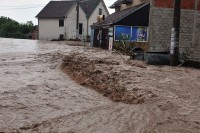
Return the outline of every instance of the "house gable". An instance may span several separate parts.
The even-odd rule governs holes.
[[[87,15],[87,18],[90,18],[96,9],[99,5],[101,2],[102,4],[104,7],[104,8],[108,14],[109,14],[109,13],[105,4],[103,0],[89,0],[85,2],[80,2],[80,7],[84,10]]]
[[[66,39],[75,39],[76,35],[76,26],[77,20],[76,16],[77,16],[76,6],[74,6],[70,11],[65,20],[65,21],[66,28],[65,26],[66,33]],[[86,31],[87,25],[87,21],[86,14],[82,8],[80,6],[79,11],[79,23],[83,24],[83,32],[81,36],[86,36],[87,32],[86,34],[87,29]]]
[[[149,22],[149,15],[150,3],[148,2],[123,10],[119,12],[116,12],[106,17],[104,21],[100,23],[98,23],[98,22],[91,26],[94,27],[108,27],[112,25],[122,25],[139,26],[148,26]]]
[[[102,15],[105,15],[106,18],[109,14],[104,2],[102,0],[96,7],[92,14],[91,15],[89,19],[89,26],[90,26],[97,22],[97,18],[99,15],[99,9],[102,9]],[[91,31],[89,27],[89,35]]]
[[[123,19],[119,19],[119,20],[115,22],[115,25],[122,25],[137,26],[147,26],[148,28],[149,24],[149,15],[150,7],[150,3],[146,4],[145,5],[145,6],[140,7],[136,10],[134,11],[136,12],[131,13],[124,17],[121,18]]]

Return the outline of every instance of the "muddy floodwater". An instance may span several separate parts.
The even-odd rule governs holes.
[[[93,49],[85,47],[67,45],[67,42],[51,42],[0,38],[0,132],[5,133],[62,133],[200,133],[200,71],[192,68],[173,68],[166,66],[149,66],[142,63],[135,65],[137,62],[131,61],[127,64],[124,59],[128,60],[128,57],[123,57],[111,52],[98,49]],[[137,98],[141,98],[143,102],[127,102],[114,100],[97,89],[100,84],[97,80],[91,81],[90,75],[84,76],[84,84],[78,82],[74,80],[73,75],[83,77],[85,71],[89,73],[87,66],[92,67],[92,71],[98,69],[101,73],[106,73],[108,79],[116,79],[115,87],[120,91],[127,90]],[[64,57],[69,63],[65,62],[68,71],[64,71],[60,68]],[[95,79],[102,79],[102,75],[95,73]],[[103,60],[95,64],[99,58]],[[124,90],[119,90],[122,85]],[[108,83],[111,89],[113,85]],[[116,73],[119,78],[114,77]],[[119,62],[117,65],[112,62]],[[79,71],[74,72],[75,68]],[[69,70],[71,74],[68,74]]]

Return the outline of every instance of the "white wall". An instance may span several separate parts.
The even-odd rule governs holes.
[[[103,2],[100,2],[99,4],[92,14],[89,19],[89,28],[88,26],[89,30],[89,34],[88,32],[89,36],[91,34],[91,30],[90,26],[94,24],[92,23],[96,23],[97,21],[97,16],[99,16],[99,8],[103,9],[102,10],[102,15],[105,15],[106,18],[109,14],[108,14],[106,9],[105,8],[103,4]]]
[[[72,39],[70,38],[75,39],[76,37],[76,23],[77,19],[76,18],[77,14],[76,7],[75,5],[67,16],[65,23],[66,27],[66,38],[68,39]],[[83,34],[82,36],[86,36],[87,32],[87,22],[86,15],[82,9],[81,7],[79,10],[79,23],[82,23],[83,25]],[[82,38],[80,35],[80,39],[82,39]]]
[[[59,19],[39,19],[39,40],[47,40],[58,39],[60,35],[60,34],[64,34],[65,36],[65,28],[63,27],[59,27]]]

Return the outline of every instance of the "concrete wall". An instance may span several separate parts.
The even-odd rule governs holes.
[[[149,35],[150,51],[164,51],[169,49],[170,45],[171,36],[171,32],[173,20],[173,9],[169,8],[158,8],[151,5],[150,12],[150,16]],[[200,59],[200,11],[194,10],[187,10],[183,9],[181,12],[181,16],[180,43],[180,51],[183,52],[187,49],[191,50],[191,58],[196,59]]]

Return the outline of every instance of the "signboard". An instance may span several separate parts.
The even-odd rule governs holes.
[[[132,36],[131,41],[136,42],[147,42],[148,32],[147,28],[145,27],[132,27]]]
[[[139,27],[123,26],[115,26],[115,33],[114,31],[115,37],[115,41],[118,41],[122,39],[120,38],[125,36],[126,39],[132,42],[147,42],[148,40],[147,41],[148,37],[148,27]]]
[[[130,38],[131,36],[131,29],[132,31],[131,26],[115,26],[115,31],[114,36],[115,34],[115,40],[121,40],[122,37]]]

